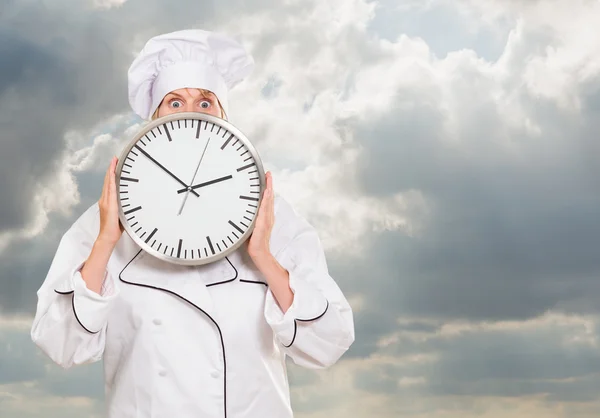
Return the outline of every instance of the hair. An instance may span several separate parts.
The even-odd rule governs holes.
[[[227,120],[227,116],[225,111],[222,106],[218,98],[218,97],[208,90],[199,88],[188,88],[189,91],[189,89],[196,90],[200,93],[201,96],[205,98],[209,98],[212,93],[217,100],[218,105],[221,111],[221,118]],[[163,103],[164,99],[160,103],[156,110],[154,112],[151,117],[151,120],[154,120],[158,118],[158,114],[160,107]]]

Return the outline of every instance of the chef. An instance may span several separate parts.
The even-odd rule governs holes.
[[[266,418],[287,418],[293,416],[286,370],[286,356],[301,367],[320,369],[333,366],[354,341],[353,311],[333,278],[329,274],[324,252],[315,229],[274,191],[271,173],[266,174],[266,186],[252,236],[240,249],[219,261],[207,265],[191,267],[164,262],[144,252],[124,231],[119,222],[115,180],[116,157],[107,170],[100,199],[83,213],[63,235],[47,275],[37,294],[39,300],[30,336],[46,355],[63,368],[103,360],[108,417],[115,418]],[[220,34],[201,30],[184,30],[150,38],[129,69],[129,98],[133,111],[146,120],[181,111],[198,111],[227,118],[229,90],[250,74],[255,62],[236,41]]]

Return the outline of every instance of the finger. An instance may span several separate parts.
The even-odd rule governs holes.
[[[105,203],[106,201],[107,190],[109,181],[109,175],[111,168],[112,164],[112,160],[111,163],[107,169],[105,174],[101,195],[99,201],[101,203]]]
[[[108,197],[109,195],[110,203],[112,204],[116,203],[116,176],[115,172],[116,166],[116,158],[113,158],[110,169],[109,178],[109,192]]]

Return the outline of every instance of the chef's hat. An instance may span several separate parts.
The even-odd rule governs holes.
[[[211,91],[216,95],[227,114],[228,107],[228,91],[251,73],[255,61],[238,42],[221,34],[202,30],[184,30],[156,36],[150,39],[133,62],[128,71],[129,101],[133,111],[144,119],[149,119],[158,107],[166,94],[172,91],[183,88],[199,88]]]

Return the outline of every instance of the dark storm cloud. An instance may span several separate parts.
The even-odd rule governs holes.
[[[491,103],[479,103],[471,115],[465,114],[458,136],[459,145],[447,142],[441,127],[444,121],[444,114],[429,103],[419,103],[418,96],[402,91],[398,96],[417,104],[410,110],[397,106],[381,119],[356,127],[357,139],[365,148],[360,176],[365,193],[380,196],[411,190],[422,190],[431,211],[424,216],[424,230],[414,238],[393,232],[382,234],[361,263],[376,267],[374,272],[351,264],[346,273],[366,277],[376,274],[382,279],[378,286],[364,287],[371,300],[392,308],[395,314],[439,318],[493,319],[530,318],[571,299],[585,302],[577,311],[596,311],[600,305],[595,298],[600,290],[600,283],[594,279],[600,271],[600,262],[596,249],[600,244],[600,224],[596,219],[600,209],[600,188],[596,179],[600,171],[593,133],[597,125],[598,110],[590,107],[577,121],[562,114],[550,104],[525,99],[527,113],[542,127],[542,135],[538,137],[508,126]]]

